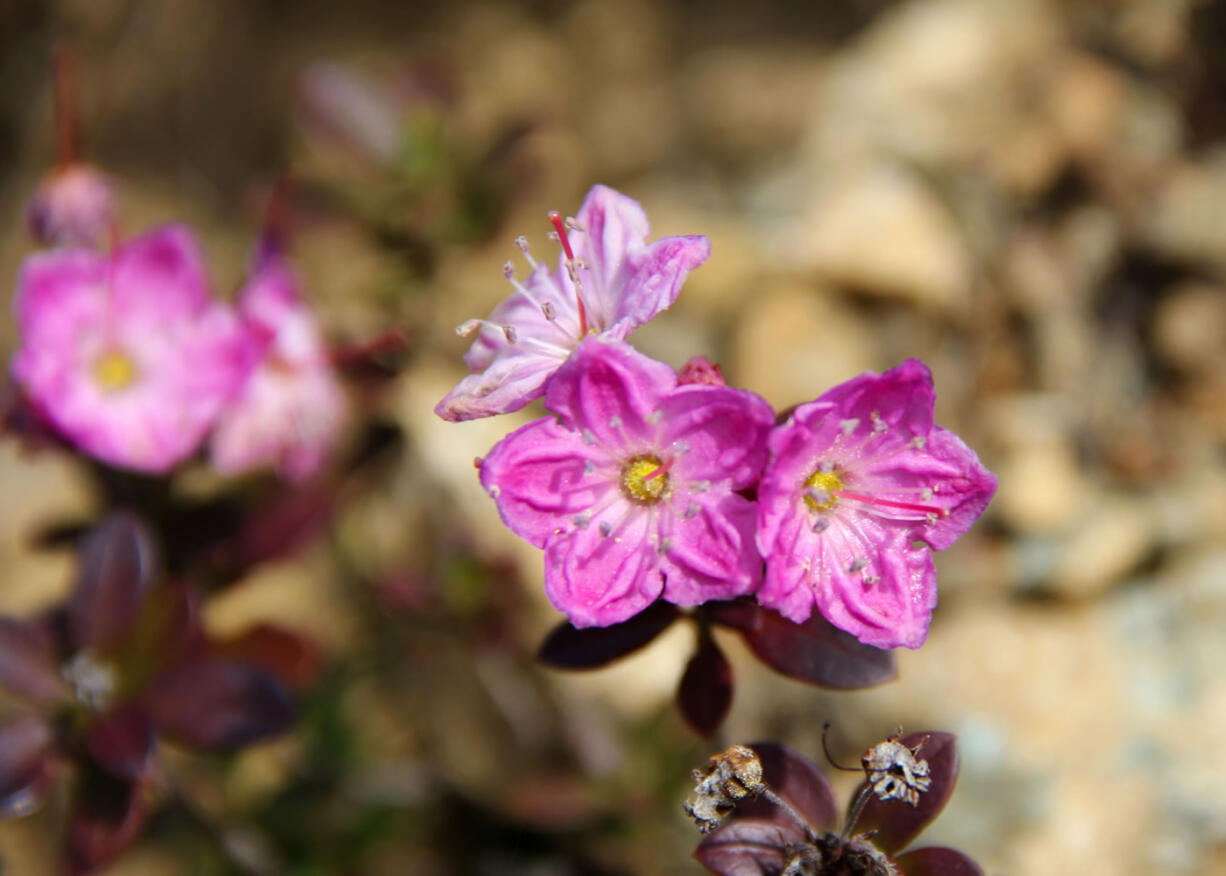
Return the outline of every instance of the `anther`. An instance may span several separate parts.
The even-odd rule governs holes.
[[[598,523],[598,528],[601,535],[606,538],[610,536],[612,532],[612,525],[608,520],[603,520]]]
[[[827,517],[821,516],[816,518],[811,528],[814,533],[821,533],[828,529],[830,525],[830,521]]]
[[[552,303],[546,301],[541,304],[541,309],[543,314],[547,320],[551,321],[555,319],[556,315],[555,309]]]
[[[508,343],[512,344],[516,344],[518,339],[518,334],[516,328],[510,324],[504,324],[502,328],[503,333]]]
[[[594,472],[596,467],[594,461],[589,459],[584,461],[583,472],[586,475],[590,475]]]
[[[916,435],[912,438],[910,444],[917,449],[924,449],[927,439],[925,436]]]
[[[590,522],[590,516],[584,513],[575,515],[572,519],[572,522],[581,529],[586,529]]]
[[[462,337],[467,337],[473,334],[481,328],[482,320],[470,319],[455,328],[456,334]]]
[[[868,558],[862,557],[854,560],[848,567],[847,571],[853,574],[862,570],[867,566],[869,562]]]
[[[512,280],[514,277],[514,264],[509,260],[503,264],[503,271],[504,277],[508,280]]]
[[[665,555],[670,552],[674,544],[672,539],[668,538],[664,538],[660,540],[657,550],[660,555]]]
[[[662,411],[658,409],[649,412],[646,418],[647,422],[651,425],[658,425],[662,418]]]
[[[888,431],[889,427],[882,418],[879,412],[873,411],[870,415],[873,426],[873,431],[878,434],[882,434]]]
[[[702,493],[708,491],[711,485],[709,480],[701,480],[697,481],[691,482],[690,486],[693,492]]]
[[[594,434],[590,429],[584,428],[581,434],[583,443],[586,445],[592,445],[597,441]]]
[[[858,428],[860,421],[858,418],[851,418],[840,421],[839,425],[841,430],[845,436],[849,436]]]
[[[619,429],[622,427],[623,423],[620,417],[615,415],[609,419],[609,427],[612,429]]]
[[[695,503],[691,503],[687,507],[684,515],[686,519],[693,519],[702,511],[699,505]]]

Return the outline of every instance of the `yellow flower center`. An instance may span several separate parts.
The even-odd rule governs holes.
[[[654,504],[668,496],[671,491],[670,479],[665,466],[657,456],[651,454],[635,457],[627,462],[622,471],[622,486],[624,494],[632,501],[641,504]]]
[[[119,392],[127,388],[135,382],[139,374],[135,361],[127,354],[118,350],[111,350],[99,357],[93,364],[93,376],[95,380],[103,390],[109,393]]]
[[[838,502],[837,493],[843,489],[842,480],[834,470],[827,471],[819,468],[804,482],[805,489],[804,500],[813,511],[828,511]]]

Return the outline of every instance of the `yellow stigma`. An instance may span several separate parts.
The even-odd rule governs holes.
[[[819,468],[804,482],[805,489],[804,500],[813,511],[826,511],[833,507],[838,501],[836,494],[844,488],[841,478],[833,471],[825,471]]]
[[[668,496],[671,491],[670,478],[660,459],[653,455],[637,456],[627,462],[622,471],[622,485],[624,494],[632,501],[641,504],[653,504]]]
[[[93,365],[93,375],[95,380],[104,391],[112,393],[122,391],[135,382],[138,376],[138,370],[136,364],[130,356],[118,350],[112,350],[105,353],[96,360]]]

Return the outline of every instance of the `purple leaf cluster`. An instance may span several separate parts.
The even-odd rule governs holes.
[[[86,872],[114,857],[136,837],[152,808],[158,739],[206,751],[228,752],[284,734],[295,720],[291,689],[304,680],[302,669],[314,647],[288,631],[263,625],[230,642],[214,640],[202,629],[196,592],[185,586],[161,582],[152,537],[138,518],[123,512],[108,516],[81,540],[77,580],[65,604],[37,619],[0,618],[0,687],[28,705],[27,710],[0,723],[0,815],[22,815],[39,805],[64,767],[75,766],[77,779],[69,821],[67,854],[75,870]]]

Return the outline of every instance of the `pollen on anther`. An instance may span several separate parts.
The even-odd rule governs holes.
[[[504,277],[508,280],[513,279],[515,271],[513,263],[509,260],[504,263],[503,268]]]
[[[615,415],[609,419],[609,427],[612,429],[619,429],[622,427],[623,423],[620,417]]]
[[[479,329],[481,324],[480,320],[474,319],[470,319],[456,327],[455,331],[458,336],[465,337],[471,335]]]
[[[911,439],[911,445],[917,449],[924,449],[927,439],[925,436],[917,435]]]
[[[921,494],[922,497],[925,502],[932,501],[933,497],[933,489],[930,487],[926,487],[922,489]]]
[[[541,304],[541,310],[546,319],[550,321],[554,320],[556,316],[555,308],[551,302],[546,301]]]
[[[680,455],[687,453],[691,449],[689,444],[683,440],[679,440],[673,443],[674,452]]]
[[[816,533],[824,532],[830,525],[830,521],[827,517],[821,516],[816,519],[812,525],[812,530]]]
[[[882,418],[879,412],[873,411],[870,415],[875,433],[882,434],[889,430],[889,426]]]
[[[698,481],[691,482],[690,486],[693,491],[699,493],[705,492],[709,490],[711,485],[709,480],[700,480]]]
[[[868,558],[861,557],[854,560],[848,567],[847,571],[850,573],[856,573],[866,568],[869,562]]]
[[[842,432],[845,436],[849,436],[858,428],[860,421],[858,418],[848,418],[840,421],[839,425]]]
[[[695,503],[691,503],[687,507],[684,515],[686,519],[693,519],[702,511],[699,505]]]
[[[612,525],[608,520],[603,520],[598,523],[598,528],[601,535],[606,538],[610,536],[612,532]]]
[[[583,471],[584,475],[590,475],[594,472],[596,467],[594,461],[590,459],[584,461]]]
[[[668,538],[661,539],[657,549],[659,554],[664,555],[671,551],[674,543],[672,539]]]
[[[585,445],[592,445],[596,442],[596,438],[593,432],[589,429],[586,428],[582,430],[582,440]]]
[[[871,586],[879,583],[881,579],[879,575],[870,574],[864,576],[863,579],[864,583]]]
[[[512,344],[516,344],[518,339],[518,333],[516,327],[510,324],[507,324],[502,326],[503,333],[508,343]]]
[[[585,529],[589,525],[590,521],[589,515],[581,513],[576,515],[572,518],[572,522],[581,529]]]

